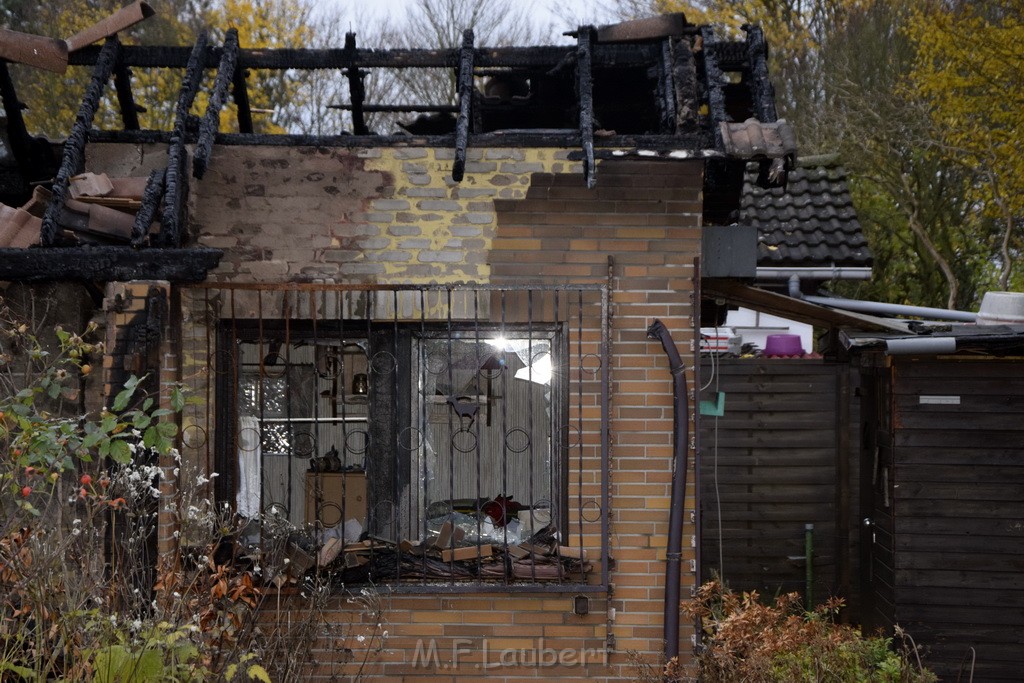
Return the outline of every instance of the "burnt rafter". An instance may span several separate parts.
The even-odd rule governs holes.
[[[144,191],[140,208],[136,215],[131,234],[131,242],[133,246],[140,247],[144,245],[165,191],[166,175],[166,169],[156,169],[151,172]]]
[[[716,149],[724,150],[724,143],[719,124],[729,120],[726,109],[724,86],[724,76],[719,64],[717,51],[713,49],[717,42],[711,27],[702,27],[701,32],[704,45],[703,54],[709,113],[709,124],[716,143]]]
[[[345,37],[345,51],[350,60],[350,64],[346,69],[346,74],[349,86],[353,126],[354,135],[368,135],[369,131],[365,121],[365,88],[364,79],[367,74],[356,66],[356,33],[348,32]]]
[[[160,244],[166,247],[179,245],[182,226],[184,221],[185,205],[188,189],[188,179],[186,171],[187,153],[185,148],[186,138],[186,127],[190,110],[200,86],[207,59],[207,36],[201,32],[192,50],[186,69],[175,111],[175,121],[169,148],[169,158],[166,170],[165,189],[161,219]]]
[[[114,83],[123,125],[125,130],[140,130],[140,125],[138,114],[142,110],[135,102],[131,87],[131,73],[129,68],[119,59],[114,69]]]
[[[18,98],[15,86],[8,70],[6,61],[0,60],[0,92],[7,121],[7,136],[13,156],[18,165],[25,180],[29,182],[51,177],[53,172],[47,144],[33,140],[26,128],[22,114],[23,105]]]
[[[214,85],[204,117],[201,123],[197,143],[193,157],[193,176],[202,180],[208,167],[215,137],[219,129],[220,112],[226,102],[229,87],[236,69],[239,47],[238,30],[234,28],[227,30]]]
[[[223,250],[207,248],[173,249],[150,249],[140,250],[129,247],[106,246],[44,249],[0,249],[0,280],[26,282],[67,281],[103,282],[159,279],[179,283],[204,281],[210,270],[216,267],[223,255]]]
[[[428,50],[424,49],[306,49],[279,48],[275,49],[240,49],[239,66],[248,69],[297,69],[304,70],[361,68],[457,68],[461,49]],[[479,47],[474,50],[474,64],[477,69],[500,68],[549,69],[576,51],[573,46],[535,46],[531,47]],[[191,52],[190,47],[170,46],[126,46],[122,48],[124,62],[129,66],[147,68],[186,68]],[[598,62],[624,68],[650,66],[660,54],[660,44],[654,43],[598,44],[594,45],[594,55]],[[95,64],[99,53],[98,48],[88,47],[71,54],[68,61],[70,65],[89,66]],[[221,48],[210,48],[210,56],[219,60]]]
[[[83,171],[84,165],[85,146],[88,140],[90,128],[99,106],[103,91],[116,65],[121,47],[115,36],[107,39],[96,62],[85,96],[79,108],[74,125],[65,143],[62,160],[52,187],[52,195],[42,220],[40,243],[44,246],[53,246],[58,230],[58,219],[64,207],[71,177]]]
[[[592,50],[593,28],[589,26],[581,26],[578,31],[577,40],[577,73],[579,112],[579,123],[582,149],[584,154],[583,167],[586,186],[592,189],[596,184],[596,165],[594,157],[593,128],[594,130],[592,67]]]
[[[680,40],[673,43],[672,57],[673,83],[675,90],[676,117],[675,134],[695,133],[699,126],[698,117],[700,105],[699,90],[695,60],[690,42]]]
[[[458,101],[459,111],[456,122],[455,149],[455,158],[453,163],[452,178],[457,182],[461,182],[464,176],[469,133],[470,117],[474,91],[473,78],[474,54],[473,44],[474,40],[474,34],[472,30],[465,30],[463,34],[463,40],[461,49],[458,76]]]
[[[232,76],[232,97],[236,105],[239,132],[243,134],[252,134],[254,131],[251,108],[248,95],[248,91],[246,80],[248,74],[247,70],[239,67],[236,63],[234,72]]]
[[[676,99],[676,89],[674,83],[674,52],[671,38],[665,38],[661,43],[661,58],[658,63],[658,79],[657,102],[659,110],[660,126],[660,132],[670,134],[675,131],[677,106]]]
[[[768,49],[762,29],[758,26],[746,24],[742,27],[746,34],[746,40],[749,64],[750,89],[752,96],[754,112],[757,119],[764,123],[776,122],[777,117],[774,88],[769,78],[767,62],[768,54]]]

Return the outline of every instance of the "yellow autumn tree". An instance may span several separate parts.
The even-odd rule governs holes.
[[[221,0],[212,4],[175,0],[159,5],[157,15],[119,35],[124,44],[192,46],[199,30],[208,31],[211,44],[220,44],[228,28],[238,28],[242,48],[309,47],[317,31],[310,22],[313,0]],[[70,66],[65,75],[57,75],[22,65],[10,65],[19,98],[26,105],[24,116],[28,130],[57,140],[69,132],[91,76],[91,68]],[[255,71],[248,76],[248,91],[256,132],[279,133],[298,127],[310,115],[305,111],[302,87],[308,74],[274,71]],[[48,4],[5,3],[2,9],[9,25],[22,31],[63,39],[121,8],[118,0],[58,0]],[[175,106],[184,73],[182,69],[162,68],[137,68],[132,70],[132,92],[137,105],[141,106],[140,124],[145,129],[168,130],[173,126]],[[102,128],[118,128],[120,115],[111,85],[107,87],[95,124]],[[203,115],[216,70],[210,68],[191,112]],[[233,102],[222,115],[222,130],[237,130]]]
[[[311,16],[313,5],[309,0],[222,0],[205,15],[207,25],[213,27],[213,36],[222,42],[225,30],[236,27],[239,35],[239,43],[242,48],[306,48],[312,46],[317,36]],[[299,71],[253,70],[248,74],[247,87],[255,131],[265,133],[282,133],[300,129],[312,115],[308,110],[308,89],[313,73]],[[221,115],[221,130],[237,130],[237,110],[232,100]],[[205,108],[206,97],[196,103]]]
[[[917,50],[908,88],[927,102],[937,139],[933,142],[954,162],[969,170],[974,180],[971,186],[976,212],[964,220],[996,221],[1000,234],[998,248],[991,261],[998,269],[997,285],[1004,290],[1024,280],[1013,276],[1013,266],[1023,247],[1020,232],[1024,224],[1024,94],[1024,45],[1019,38],[1024,27],[1024,0],[1007,0],[1001,3],[943,2],[929,3],[915,11],[906,29]]]
[[[821,141],[828,137],[822,110],[826,105],[827,91],[821,86],[828,68],[830,40],[848,21],[851,16],[862,14],[878,0],[650,0],[649,12],[683,12],[691,23],[713,25],[719,35],[733,38],[742,37],[742,26],[747,24],[761,26],[769,45],[769,68],[776,90],[779,115],[795,124],[799,133],[803,153],[830,152],[835,150],[819,148]]]
[[[55,139],[63,137],[70,131],[91,76],[91,67],[69,66],[65,74],[55,74],[20,64],[11,64],[9,68],[20,100],[26,106],[23,114],[28,131]],[[122,4],[116,0],[87,1],[77,0],[55,0],[54,2],[37,4],[17,3],[10,8],[7,19],[10,25],[24,32],[60,39],[66,39],[119,9]],[[175,16],[156,16],[124,33],[122,39],[126,44],[136,42],[147,34],[164,37],[181,35],[182,28]],[[109,97],[105,98],[98,113],[98,123],[103,124],[118,115],[111,92]]]

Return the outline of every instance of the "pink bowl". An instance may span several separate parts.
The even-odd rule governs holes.
[[[764,351],[765,355],[770,357],[789,356],[800,356],[804,354],[799,335],[787,334],[779,334],[775,335],[768,335]]]

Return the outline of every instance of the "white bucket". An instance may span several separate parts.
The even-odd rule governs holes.
[[[980,309],[977,318],[977,325],[1024,324],[1024,293],[1018,292],[991,291],[984,294]]]

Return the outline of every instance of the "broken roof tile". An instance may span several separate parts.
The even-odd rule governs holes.
[[[721,122],[720,127],[726,154],[737,157],[750,159],[759,158],[781,158],[795,155],[797,150],[795,135],[790,125],[784,120],[767,123],[750,118],[741,123]]]

